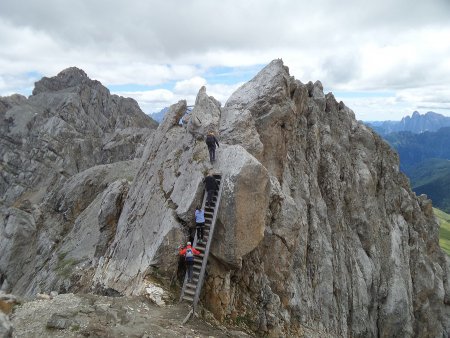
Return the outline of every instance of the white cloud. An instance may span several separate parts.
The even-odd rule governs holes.
[[[237,88],[242,85],[242,83],[232,84],[234,85],[214,84],[208,85],[205,79],[199,78],[192,78],[194,79],[179,82],[175,85],[174,90],[169,90],[163,89],[132,92],[114,92],[114,94],[126,97],[132,97],[137,101],[144,112],[148,114],[160,111],[161,109],[169,106],[181,100],[186,100],[188,105],[194,105],[196,97],[201,86],[206,85],[207,95],[212,96],[224,105],[226,101]]]
[[[0,95],[29,92],[36,78],[30,73],[51,76],[72,65],[84,69],[91,78],[97,79],[107,86],[129,84],[155,86],[166,83],[176,83],[172,91],[174,101],[183,95],[191,99],[203,82],[208,68],[217,66],[240,67],[267,63],[276,58],[282,58],[295,77],[303,82],[319,80],[331,91],[358,91],[367,90],[396,91],[400,100],[415,98],[404,93],[413,92],[419,97],[440,86],[445,87],[450,83],[450,1],[444,0],[413,2],[407,0],[363,2],[356,0],[338,2],[327,0],[308,1],[304,0],[233,0],[220,2],[204,0],[178,1],[135,0],[128,2],[114,0],[80,1],[48,0],[35,1],[13,0],[1,0],[0,8]],[[141,93],[129,94],[142,98],[142,105],[149,106],[151,102],[167,102],[170,96],[164,91],[150,91],[152,99]],[[206,89],[222,97],[236,84],[225,83],[223,88],[215,81]],[[356,113],[372,111],[371,103],[360,99],[353,108],[351,102],[345,101]],[[440,101],[415,99],[410,105],[442,106]],[[380,110],[393,110],[393,104],[383,99],[377,103]]]
[[[201,77],[197,76],[190,79],[185,80],[177,82],[175,85],[174,89],[177,93],[182,94],[191,94],[198,91],[199,89],[200,88],[206,84],[206,80]]]

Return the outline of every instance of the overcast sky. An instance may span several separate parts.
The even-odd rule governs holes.
[[[76,66],[84,70],[90,78],[99,80],[114,93],[135,98],[146,113],[155,112],[184,98],[192,104],[200,87],[205,84],[208,92],[224,104],[231,93],[273,59],[281,57],[294,77],[303,82],[320,80],[326,92],[333,92],[337,99],[345,102],[361,120],[398,120],[416,110],[423,113],[431,110],[450,116],[450,0],[413,1],[409,0],[346,1],[320,0],[165,0],[161,1],[75,0],[0,0],[0,97],[16,93],[30,95],[36,81],[45,76],[52,77],[69,66]]]

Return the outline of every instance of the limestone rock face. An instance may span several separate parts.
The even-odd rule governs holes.
[[[0,336],[6,338],[12,337],[13,329],[12,325],[7,315],[0,311]]]
[[[145,149],[141,168],[129,193],[119,220],[114,240],[97,270],[94,282],[106,289],[113,289],[123,293],[138,294],[143,291],[143,278],[156,270],[169,276],[175,273],[178,265],[177,247],[187,240],[182,229],[194,225],[193,216],[196,204],[200,202],[203,185],[202,180],[209,167],[207,163],[208,153],[204,142],[196,140],[191,133],[186,133],[178,122],[186,110],[186,101],[181,101],[171,107]]]
[[[39,188],[51,185],[53,180],[72,175],[95,165],[133,159],[141,155],[139,146],[143,145],[151,132],[157,126],[155,122],[145,115],[134,100],[111,95],[108,90],[97,81],[90,80],[84,72],[76,68],[68,68],[53,78],[45,78],[37,83],[32,95],[27,99],[18,95],[7,98],[0,98],[0,160],[1,171],[0,182],[0,198],[9,205],[26,193],[40,196]]]
[[[270,180],[270,197],[263,239],[256,248],[242,258],[242,266],[229,266],[218,261],[211,267],[205,293],[205,303],[222,319],[246,318],[256,330],[269,335],[294,334],[298,324],[325,330],[338,336],[440,336],[450,331],[450,309],[445,300],[450,291],[446,258],[438,246],[438,226],[429,209],[430,202],[418,198],[411,191],[405,176],[398,172],[398,157],[380,138],[355,120],[353,112],[342,103],[337,103],[332,94],[324,95],[320,82],[305,85],[290,77],[287,69],[280,60],[274,60],[251,81],[236,91],[225,105],[221,117],[222,142],[239,143],[256,157],[267,170]],[[246,237],[242,235],[224,239],[231,249]],[[246,144],[245,130],[249,125],[255,131]],[[260,184],[256,178],[252,184]]]
[[[0,287],[5,290],[29,296],[42,291],[50,291],[54,288],[65,290],[76,285],[83,288],[86,283],[77,281],[87,270],[80,269],[96,263],[111,240],[129,185],[134,178],[138,165],[145,143],[157,126],[155,122],[145,115],[134,100],[112,95],[100,82],[89,79],[81,69],[69,68],[52,78],[45,78],[37,82],[33,95],[28,98],[18,95],[0,98]],[[82,273],[75,273],[77,269]]]

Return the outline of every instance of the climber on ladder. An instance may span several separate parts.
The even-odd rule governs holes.
[[[205,189],[207,192],[207,200],[206,205],[208,206],[212,205],[214,192],[215,193],[219,188],[219,187],[211,171],[210,171],[206,177],[204,179]]]
[[[193,247],[191,246],[191,242],[187,242],[187,246],[184,248],[180,248],[179,254],[185,257],[186,269],[187,267],[188,275],[188,282],[192,282],[193,267],[194,261],[194,256],[196,255],[200,255],[200,252]]]

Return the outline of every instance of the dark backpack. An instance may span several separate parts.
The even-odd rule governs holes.
[[[213,135],[208,135],[206,138],[206,143],[208,147],[213,147],[215,144],[215,140]]]

